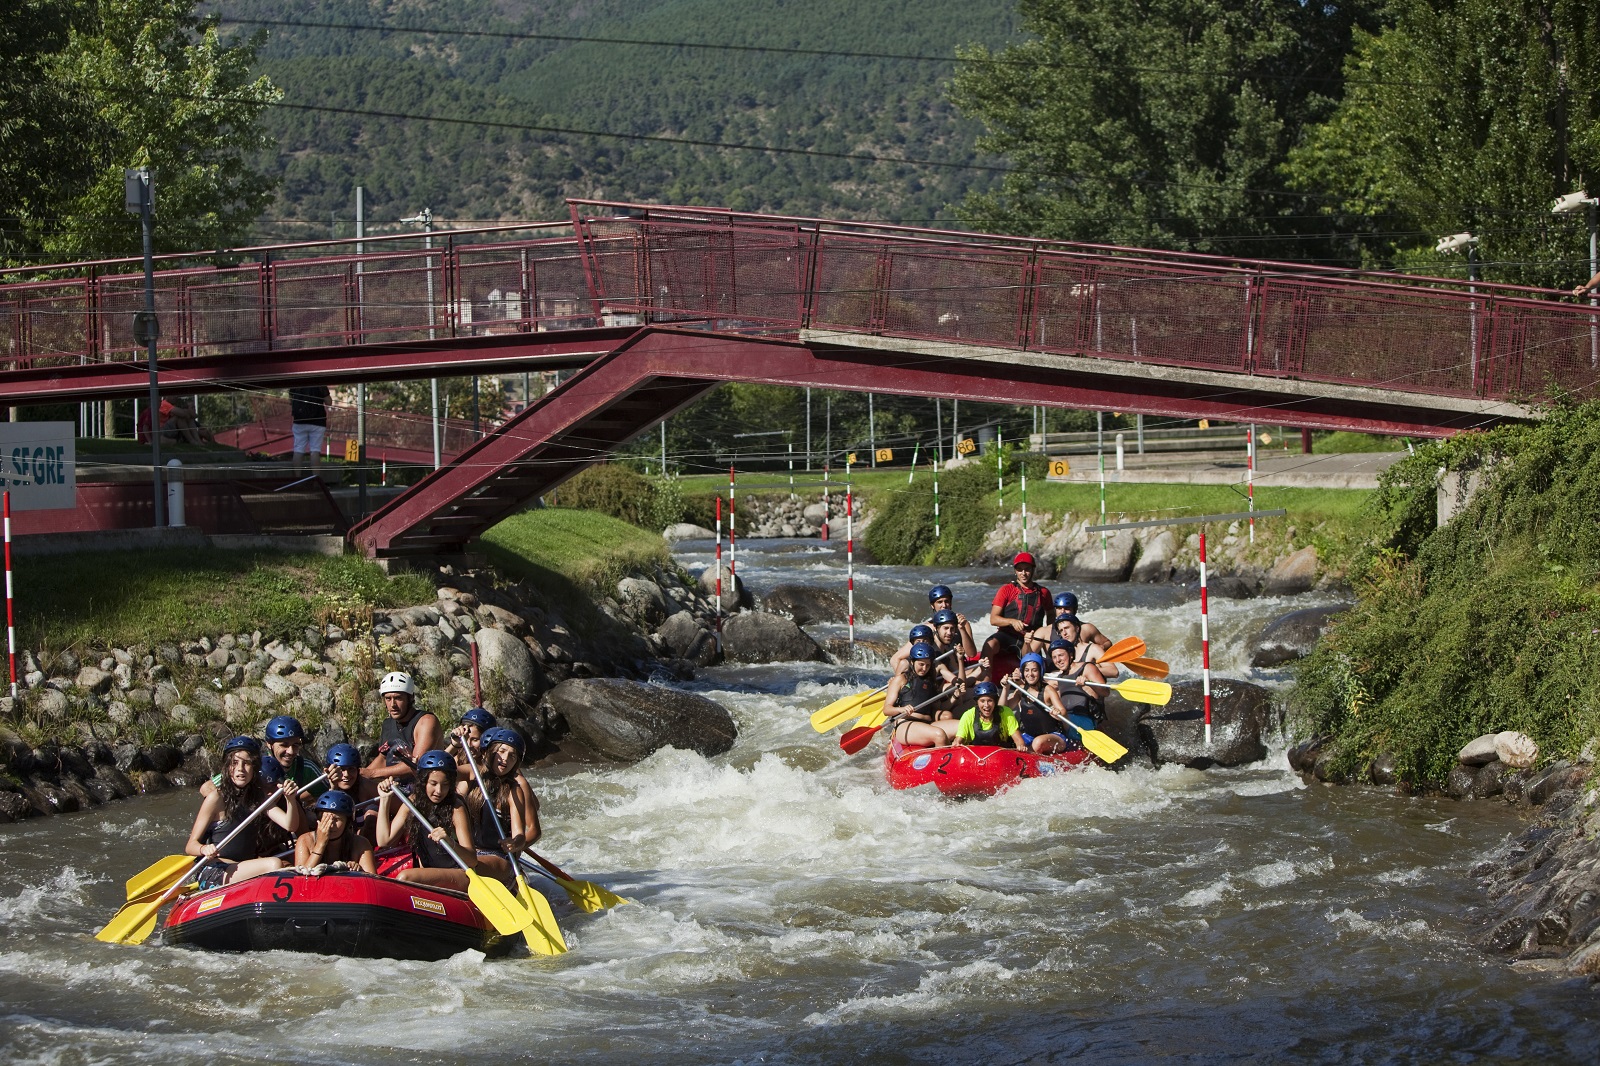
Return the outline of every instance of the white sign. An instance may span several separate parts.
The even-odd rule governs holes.
[[[75,465],[75,425],[71,422],[0,422],[0,489],[11,493],[12,510],[71,509],[76,508]]]

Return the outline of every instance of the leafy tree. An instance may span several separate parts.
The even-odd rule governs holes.
[[[267,78],[251,78],[254,45],[223,42],[214,18],[195,15],[196,0],[101,0],[80,4],[37,1],[29,9],[48,30],[32,63],[43,81],[36,91],[44,98],[71,101],[79,113],[93,114],[92,124],[62,126],[49,143],[50,167],[33,166],[38,185],[18,206],[21,249],[60,260],[137,253],[141,243],[139,225],[124,209],[124,168],[149,165],[156,173],[158,241],[161,251],[224,247],[242,238],[271,197],[272,181],[245,165],[244,155],[266,144],[256,125],[262,109],[279,95]]]
[[[1370,18],[1365,0],[1314,5],[1290,0],[1020,0],[1023,26],[1035,39],[997,51],[976,45],[962,53],[972,63],[956,74],[951,91],[957,106],[989,127],[978,148],[1007,158],[1014,168],[997,190],[968,196],[962,214],[976,226],[1049,237],[1233,253],[1325,256],[1327,228],[1304,225],[1310,199],[1284,190],[1277,170],[1309,125],[1324,115],[1339,95],[1342,62],[1355,26]]]
[[[1347,64],[1348,90],[1335,112],[1291,155],[1287,170],[1297,187],[1325,193],[1343,203],[1344,224],[1364,235],[1360,250],[1367,261],[1463,271],[1460,258],[1444,261],[1430,250],[1437,236],[1469,229],[1479,236],[1485,278],[1558,287],[1585,278],[1582,219],[1552,220],[1551,199],[1581,186],[1594,193],[1600,182],[1600,23],[1592,7],[1569,0],[1398,0],[1393,25],[1377,34],[1360,34]]]

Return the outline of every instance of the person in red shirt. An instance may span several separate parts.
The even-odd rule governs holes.
[[[1053,622],[1054,610],[1050,590],[1032,581],[1036,562],[1030,553],[1020,552],[1013,559],[1014,579],[999,589],[992,603],[989,621],[997,630],[985,643],[984,650],[999,677],[1009,674],[1022,654],[1043,648],[1033,638],[1034,631]]]

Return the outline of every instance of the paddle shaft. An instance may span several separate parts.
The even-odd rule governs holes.
[[[280,800],[282,794],[281,790],[274,788],[270,796],[245,819],[229,833],[224,838],[216,847],[218,853],[238,836],[272,805]],[[201,867],[215,860],[215,856],[209,857],[201,856],[179,880],[173,887],[173,891],[182,884]],[[328,775],[324,773],[311,782],[297,789],[297,794],[302,794],[326,780]]]
[[[489,812],[498,837],[502,843],[507,839],[504,829],[489,796],[484,780],[470,751],[466,751],[467,760],[482,795],[485,806]],[[516,872],[520,883],[526,886],[526,880],[520,865],[512,860],[511,865]]]
[[[1038,704],[1052,717],[1066,725],[1076,733],[1084,747],[1107,763],[1116,762],[1126,753],[1126,749],[1109,737],[1096,730],[1086,730],[1071,721],[1068,716],[1058,714],[1047,704],[1022,688],[1015,682],[1007,679],[1007,684],[1021,695]],[[1097,751],[1091,744],[1091,740],[1103,747]],[[1110,745],[1109,751],[1104,745]]]

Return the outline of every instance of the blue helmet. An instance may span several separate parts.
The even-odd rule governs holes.
[[[305,740],[305,732],[300,722],[294,716],[280,715],[269,720],[265,729],[265,735],[268,741],[280,741],[292,738]]]
[[[480,752],[486,752],[495,744],[506,744],[512,747],[520,756],[525,752],[525,743],[522,736],[516,731],[507,727],[496,727],[488,730],[482,735],[479,745]]]
[[[932,641],[935,636],[933,629],[928,626],[923,624],[915,625],[910,631],[908,640],[913,643],[920,641]]]
[[[1063,622],[1068,622],[1076,626],[1081,626],[1081,622],[1075,613],[1066,612],[1057,615],[1056,620],[1057,625]]]
[[[1059,610],[1071,613],[1075,613],[1078,607],[1078,599],[1073,592],[1063,592],[1055,595],[1053,602],[1055,607]]]
[[[312,806],[315,811],[326,811],[341,815],[348,819],[354,817],[354,799],[347,793],[340,790],[329,790],[321,795]]]
[[[223,748],[224,757],[237,750],[244,750],[255,756],[259,756],[261,751],[261,745],[255,738],[241,735],[233,737],[226,742]]]
[[[1074,645],[1070,642],[1057,638],[1052,641],[1049,647],[1049,651],[1053,653],[1056,649],[1063,649],[1070,652],[1074,650]]]
[[[338,743],[328,749],[326,757],[326,766],[347,769],[357,769],[361,766],[359,753],[355,747],[348,743]]]
[[[955,612],[948,609],[944,609],[934,614],[932,618],[932,623],[935,627],[950,624],[958,624],[959,619]]]
[[[946,598],[953,599],[953,594],[950,588],[944,585],[936,585],[929,590],[928,595],[930,605],[940,599]]]
[[[454,759],[444,750],[435,749],[425,753],[417,760],[416,765],[417,772],[424,775],[433,771],[444,771],[454,776],[457,772],[457,765]]]
[[[476,726],[481,730],[486,730],[496,726],[496,717],[481,706],[471,708],[463,714],[461,719],[462,723]]]
[[[1042,673],[1046,668],[1046,663],[1042,656],[1036,653],[1028,653],[1019,659],[1019,668],[1030,663],[1037,665]]]
[[[984,696],[994,697],[998,698],[998,689],[992,682],[984,681],[975,686],[973,693],[975,698],[980,698]]]
[[[933,658],[933,652],[930,645],[923,643],[917,643],[912,645],[909,654],[910,660],[929,660]]]

